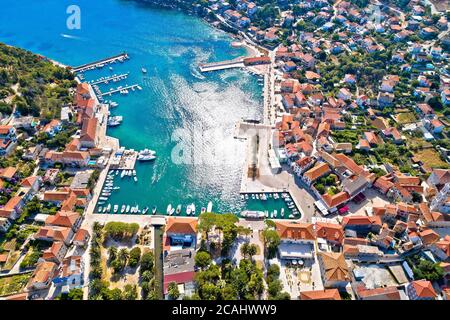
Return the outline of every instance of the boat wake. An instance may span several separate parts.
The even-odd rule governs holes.
[[[161,164],[163,165],[162,166],[161,170],[158,170],[158,165],[155,165],[154,167],[153,174],[151,180],[151,185],[153,185],[157,183],[162,177],[166,169],[167,165],[165,162]]]
[[[75,40],[86,41],[86,39],[76,36],[65,34],[61,33],[60,36],[64,38],[73,39]]]
[[[196,64],[191,64],[190,67],[191,75],[196,78],[200,80],[204,80],[207,78],[203,75],[202,75],[198,69],[198,65]]]

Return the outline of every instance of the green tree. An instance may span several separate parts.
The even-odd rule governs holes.
[[[210,256],[209,252],[203,251],[199,251],[195,256],[194,261],[195,259],[195,265],[200,268],[203,269],[207,268],[210,265],[211,261],[211,254]]]
[[[137,266],[141,258],[141,250],[139,247],[135,247],[130,251],[129,256],[128,265],[133,268]]]
[[[173,300],[177,300],[179,298],[180,294],[179,289],[178,291],[178,286],[176,282],[170,282],[168,286],[168,294],[170,299]]]
[[[125,300],[137,300],[138,295],[137,294],[137,289],[136,285],[127,284],[126,286],[125,284],[123,296]]]
[[[264,244],[267,251],[267,257],[270,259],[274,257],[275,257],[278,246],[279,245],[281,241],[279,236],[276,230],[266,228],[263,232],[263,234]]]
[[[116,260],[118,252],[117,247],[113,246],[112,246],[108,248],[108,258],[111,263],[113,261]]]

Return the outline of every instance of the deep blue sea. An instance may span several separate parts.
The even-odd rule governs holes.
[[[212,200],[216,212],[238,212],[245,207],[251,209],[280,209],[285,203],[272,201],[245,203],[239,196],[240,181],[245,154],[245,142],[233,139],[233,133],[236,122],[242,118],[260,119],[262,115],[262,88],[255,77],[241,70],[231,70],[202,74],[198,70],[198,63],[235,58],[246,53],[244,49],[231,47],[232,38],[224,32],[215,29],[196,17],[176,11],[155,9],[132,1],[110,0],[88,1],[40,0],[0,0],[0,41],[44,55],[67,65],[74,66],[104,58],[126,51],[130,55],[130,60],[112,65],[112,72],[108,67],[84,73],[87,80],[93,80],[116,73],[130,72],[129,78],[124,81],[99,87],[104,92],[121,85],[139,84],[144,90],[108,98],[120,104],[112,110],[112,114],[124,116],[124,121],[120,126],[109,130],[108,134],[119,139],[122,146],[138,150],[148,148],[155,150],[158,156],[155,162],[137,164],[138,183],[128,179],[116,179],[121,189],[110,197],[110,204],[139,204],[141,208],[145,206],[158,206],[159,211],[164,212],[169,203],[175,206],[179,204],[185,205],[194,202],[198,210]],[[80,29],[68,29],[66,22],[69,16],[65,11],[73,3],[80,8]],[[142,68],[148,72],[143,75]]]

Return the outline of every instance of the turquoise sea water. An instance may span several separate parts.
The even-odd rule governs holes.
[[[0,0],[2,7],[0,14],[0,41],[38,53],[65,64],[74,66],[104,58],[126,51],[131,59],[121,64],[112,64],[113,71],[106,68],[85,73],[86,80],[93,80],[116,73],[130,73],[127,80],[112,84],[99,86],[103,92],[120,85],[138,84],[144,89],[125,95],[116,95],[110,98],[120,104],[111,113],[125,117],[122,125],[108,131],[109,135],[119,138],[122,146],[138,150],[148,148],[155,150],[158,156],[155,162],[138,163],[136,167],[138,182],[129,179],[116,179],[121,189],[110,197],[111,204],[139,204],[140,208],[156,206],[164,214],[168,204],[184,206],[194,202],[198,211],[210,201],[214,204],[213,210],[219,212],[231,211],[236,213],[243,209],[258,210],[269,210],[286,208],[282,200],[255,201],[245,202],[239,195],[240,181],[245,154],[245,142],[233,139],[234,126],[240,118],[260,119],[262,115],[262,88],[255,77],[241,70],[231,70],[202,74],[198,70],[198,63],[230,59],[246,54],[244,49],[230,47],[232,39],[225,33],[212,28],[199,19],[180,12],[155,9],[131,1],[111,0],[94,1],[80,0],[75,2],[62,0],[22,1]],[[67,7],[76,3],[81,9],[81,30],[69,30],[66,25]],[[143,67],[149,71],[145,75],[140,71]]]

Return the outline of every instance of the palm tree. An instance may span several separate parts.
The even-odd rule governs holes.
[[[129,257],[129,253],[127,249],[125,248],[123,248],[119,250],[117,257],[120,262],[124,265],[126,265],[126,263]]]
[[[118,252],[117,247],[113,246],[109,247],[108,251],[109,261],[113,261],[114,260],[117,258]]]

